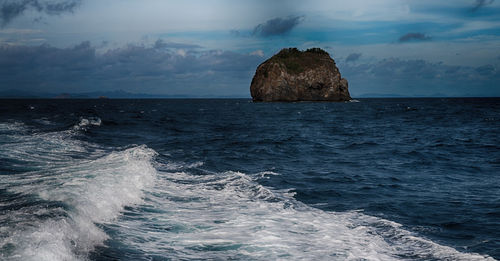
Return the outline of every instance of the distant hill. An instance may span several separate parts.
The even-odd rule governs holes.
[[[0,97],[3,98],[48,98],[47,94],[40,93],[34,92],[29,92],[20,90],[10,89],[9,90],[1,91],[0,92]]]
[[[374,93],[365,93],[367,94],[362,94],[355,97],[358,98],[398,98],[407,97],[397,94],[392,94]]]
[[[0,98],[9,98],[20,99],[27,98],[52,99],[50,98],[59,99],[96,99],[105,97],[108,98],[122,99],[133,98],[189,98],[193,96],[187,95],[158,95],[154,94],[134,93],[120,90],[97,92],[71,93],[55,93],[35,92],[21,91],[23,90],[8,89],[10,90],[0,91]]]
[[[355,96],[355,98],[423,98],[440,97],[438,98],[445,97],[450,97],[442,93],[436,93],[429,95],[405,95],[386,93],[366,93],[359,95]]]

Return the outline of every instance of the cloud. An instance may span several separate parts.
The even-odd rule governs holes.
[[[475,4],[474,5],[470,11],[472,12],[476,12],[477,11],[481,8],[488,5],[492,4],[495,1],[493,0],[476,0]]]
[[[492,65],[486,65],[477,67],[467,66],[457,66],[444,64],[440,62],[431,62],[424,60],[406,60],[395,58],[390,58],[371,63],[346,63],[339,67],[343,77],[348,78],[351,93],[358,95],[365,93],[375,93],[396,94],[405,96],[424,95],[432,95],[436,93],[440,93],[450,96],[496,96],[500,95],[500,87],[496,83],[500,81],[500,72]]]
[[[345,60],[346,64],[348,62],[353,62],[358,60],[362,55],[361,53],[352,53],[350,54],[349,54]]]
[[[261,57],[264,57],[264,53],[263,50],[259,50],[261,49],[254,51],[249,54],[252,55]]]
[[[68,48],[59,48],[48,45],[31,46],[25,45],[10,46],[6,45],[0,45],[0,90],[7,90],[13,86],[22,91],[70,92],[72,93],[121,89],[131,92],[140,93],[167,94],[184,94],[196,96],[211,95],[249,95],[248,88],[256,68],[263,60],[262,56],[217,50],[195,51],[172,47],[181,47],[175,44],[159,42],[153,46],[129,45],[124,47],[111,49],[103,53],[97,51],[97,47],[88,42],[83,42],[75,46]],[[170,48],[157,48],[157,45],[165,46]]]
[[[265,37],[280,35],[283,35],[291,31],[295,27],[302,22],[302,16],[289,16],[284,18],[277,18],[271,19],[263,23],[256,26],[253,31],[251,35]]]
[[[487,76],[492,75],[495,73],[495,67],[492,65],[484,65],[479,67],[478,67],[475,69],[477,73],[478,73],[483,76]]]
[[[399,42],[419,41],[426,41],[431,39],[431,37],[421,33],[407,33],[399,38]]]
[[[235,29],[229,31],[229,32],[231,36],[235,36],[237,37],[241,35],[240,31],[238,30],[233,30]]]
[[[21,91],[32,91],[58,93],[78,93],[122,89],[127,92],[173,95],[181,94],[200,97],[207,95],[217,96],[234,95],[241,97],[249,97],[249,85],[257,67],[265,58],[260,56],[261,50],[249,53],[240,53],[228,51],[179,48],[157,48],[156,44],[149,46],[131,44],[123,47],[110,49],[104,53],[97,51],[98,47],[86,41],[68,48],[59,48],[48,45],[0,45],[0,90],[8,90],[14,86]],[[391,58],[368,63],[346,61],[339,66],[342,75],[349,80],[350,90],[353,95],[368,93],[394,93],[402,95],[430,95],[438,92],[451,96],[471,95],[476,96],[500,96],[500,71],[497,64],[489,64],[477,67],[467,66],[454,66],[422,60],[406,60]]]
[[[0,34],[13,34],[22,35],[37,34],[41,33],[44,31],[31,29],[26,29],[8,28],[5,29],[0,29]]]
[[[192,44],[179,43],[171,42],[165,42],[161,39],[159,39],[155,42],[154,47],[154,48],[159,49],[165,48],[168,49],[168,48],[175,49],[194,49],[201,48],[201,46],[200,45]]]
[[[0,0],[0,15],[1,25],[4,26],[8,24],[13,19],[18,16],[22,15],[26,10],[33,10],[40,13],[44,13],[50,15],[57,15],[69,12],[73,12],[75,8],[81,4],[82,0]]]

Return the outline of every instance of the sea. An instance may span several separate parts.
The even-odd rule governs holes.
[[[38,261],[77,260],[429,260],[500,260],[500,98],[394,98],[389,99],[362,99],[345,102],[255,103],[248,99],[150,99],[0,100],[0,260]]]

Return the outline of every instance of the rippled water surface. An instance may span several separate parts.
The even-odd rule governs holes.
[[[0,100],[0,260],[368,260],[500,260],[500,99],[367,99],[346,103],[253,103],[247,99],[203,100]]]

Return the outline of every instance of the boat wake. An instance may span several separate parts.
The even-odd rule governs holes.
[[[406,230],[398,223],[364,214],[360,211],[330,212],[317,209],[296,200],[292,189],[278,190],[261,185],[261,181],[279,173],[272,172],[246,173],[232,171],[212,172],[205,170],[203,162],[169,162],[167,157],[160,160],[157,152],[143,145],[117,149],[110,151],[74,138],[82,129],[43,133],[32,132],[21,123],[0,123],[0,159],[6,164],[1,168],[0,193],[0,258],[7,260],[85,260],[96,254],[105,253],[111,244],[116,259],[145,260],[161,257],[174,259],[309,260],[493,260],[493,258],[472,253],[463,253],[452,248],[438,244]],[[75,126],[86,127],[99,127],[100,123],[82,120]]]

